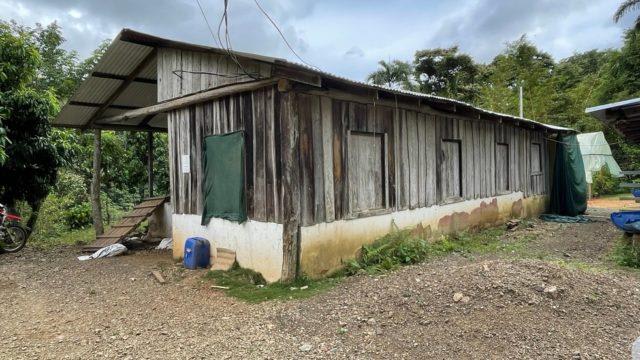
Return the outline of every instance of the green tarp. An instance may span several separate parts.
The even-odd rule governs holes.
[[[203,186],[204,203],[202,219],[202,225],[206,225],[212,217],[222,218],[232,221],[243,222],[247,219],[245,202],[244,179],[244,152],[245,144],[243,132],[234,132],[229,134],[208,136],[204,139],[203,148],[203,173],[204,177]]]
[[[568,135],[559,135],[556,149],[555,164],[553,176],[550,204],[550,209],[552,213],[569,216],[576,216],[585,212],[587,208],[587,187],[585,171],[583,160],[576,135],[572,134]]]

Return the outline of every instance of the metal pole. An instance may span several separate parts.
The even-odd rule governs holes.
[[[523,118],[523,88],[521,85],[519,88],[519,114],[520,118]]]
[[[154,156],[153,158],[153,132],[149,131],[148,133],[147,142],[148,159],[147,164],[148,178],[149,194],[149,198],[154,196],[153,186],[154,182],[153,165]]]

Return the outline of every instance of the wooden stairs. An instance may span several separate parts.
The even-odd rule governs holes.
[[[109,228],[103,235],[99,235],[93,243],[83,247],[83,251],[95,251],[106,246],[121,242],[123,239],[131,233],[145,220],[168,201],[169,197],[156,197],[145,199],[143,202],[135,206],[132,211],[126,215],[117,223]]]

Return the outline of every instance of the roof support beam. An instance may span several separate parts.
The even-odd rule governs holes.
[[[92,72],[91,75],[92,77],[117,80],[124,81],[126,81],[127,77],[128,76],[117,75],[108,73],[100,72]],[[150,84],[157,84],[157,80],[153,79],[143,78],[137,77],[132,81],[135,82]]]
[[[98,107],[98,108],[104,105],[105,104],[87,102],[75,101],[69,101],[68,104],[70,105],[88,107]],[[118,105],[112,104],[107,107],[114,109],[129,110],[137,109],[140,107],[136,106]]]
[[[121,114],[109,117],[99,119],[101,124],[113,123],[143,116],[147,117],[153,115],[181,108],[237,93],[242,92],[250,91],[276,84],[279,78],[271,78],[269,79],[247,82],[223,86],[188,95],[178,98],[170,100],[154,105],[125,112]]]
[[[95,123],[92,126],[93,129],[109,130],[120,131],[129,131],[152,132],[159,132],[166,133],[168,129],[159,127],[147,126],[132,125],[120,124],[107,124]],[[59,125],[53,124],[54,127],[59,127],[79,129],[82,130],[84,126],[80,125],[69,125],[71,124]]]
[[[98,109],[84,126],[84,129],[91,128],[95,121],[103,116],[105,112],[127,88],[144,69],[156,58],[157,54],[157,50],[155,47],[123,81],[120,85],[111,95],[103,105]]]

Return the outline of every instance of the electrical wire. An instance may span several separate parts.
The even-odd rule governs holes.
[[[229,33],[228,22],[228,0],[224,0],[224,10],[219,23],[218,28],[218,38],[221,38],[220,33],[223,22],[224,22],[225,33],[225,37],[224,37],[226,45],[224,48],[229,56],[239,69],[246,75],[251,78],[255,80],[259,80],[259,78],[251,74],[242,66],[240,62],[237,58],[234,52],[232,47]]]
[[[245,76],[245,75],[254,80],[259,80],[261,76],[249,72],[243,67],[233,51],[231,44],[228,28],[228,0],[224,0],[224,11],[222,16],[218,25],[218,32],[216,37],[202,6],[199,0],[195,0],[210,33],[215,42],[221,50],[224,50],[231,59],[242,72],[244,75],[225,76],[228,77],[232,77],[236,78]],[[225,25],[225,38],[226,46],[223,45],[221,34],[221,29],[223,22]],[[181,78],[183,77],[175,72],[190,73],[200,73],[198,72],[192,72],[180,70],[175,70],[173,73]],[[212,74],[213,75],[221,75],[219,74]]]
[[[274,27],[277,31],[284,42],[289,49],[296,57],[299,61],[308,66],[316,70],[320,71],[319,68],[307,62],[296,52],[288,41],[285,36],[276,23],[272,18],[264,9],[257,0],[254,0],[255,4],[262,13]]]
[[[202,6],[199,0],[195,0],[204,20],[209,31],[212,37],[217,44],[221,47],[222,47],[222,45],[219,39],[215,36],[212,28],[210,24]]]

